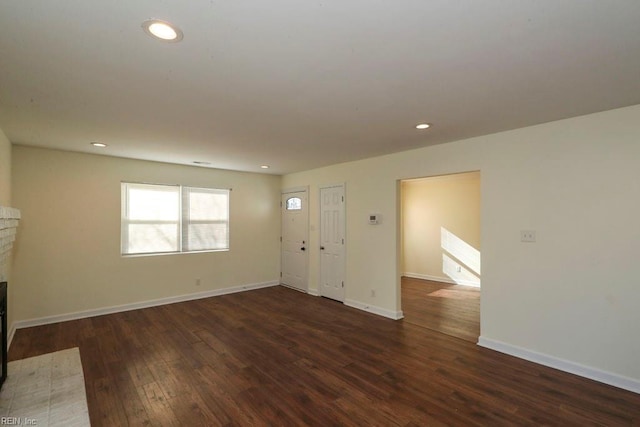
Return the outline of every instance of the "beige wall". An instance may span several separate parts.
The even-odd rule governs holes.
[[[471,172],[429,178],[406,180],[402,182],[402,253],[403,263],[402,270],[404,274],[413,277],[470,285],[480,285],[480,275],[474,263],[468,261],[467,258],[474,258],[480,248],[480,172]],[[462,241],[454,241],[449,245],[443,241],[442,231],[443,227]],[[448,271],[451,263],[459,264],[459,270]]]
[[[640,251],[640,228],[636,225],[640,208],[640,143],[640,105],[381,157],[291,174],[283,177],[283,188],[310,185],[311,231],[310,240],[310,287],[317,289],[319,257],[318,244],[318,186],[345,181],[347,194],[346,297],[390,311],[400,310],[399,285],[400,272],[399,180],[477,170],[481,172],[482,299],[481,310],[481,339],[546,357],[618,376],[640,385],[640,340],[634,340],[640,320],[637,256]],[[520,243],[520,230],[537,230],[537,243]],[[383,223],[374,227],[367,225],[366,218],[369,211],[383,214]],[[377,288],[376,297],[370,294],[370,288]]]
[[[16,303],[15,320],[19,321],[231,287],[273,281],[279,279],[280,191],[281,177],[141,161],[17,146],[13,147],[13,205],[22,210],[22,220],[14,251],[13,285]],[[220,252],[123,258],[120,254],[120,181],[167,183],[207,187],[232,188],[230,211],[230,252]],[[201,286],[196,286],[196,278],[201,279]]]

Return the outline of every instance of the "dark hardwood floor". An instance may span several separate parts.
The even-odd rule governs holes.
[[[10,360],[14,360],[77,346],[81,353],[92,426],[155,425],[159,426],[272,425],[358,426],[529,425],[638,425],[640,421],[640,395],[507,356],[407,322],[390,320],[282,287],[271,288],[19,330],[10,349]]]
[[[480,334],[480,289],[468,286],[456,285],[433,281],[402,277],[401,285],[402,289],[402,308],[405,322],[410,323],[462,339],[475,343],[477,342]]]

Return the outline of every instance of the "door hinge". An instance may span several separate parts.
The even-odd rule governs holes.
[[[344,196],[341,197],[342,202],[344,202]]]
[[[342,288],[344,288],[344,281],[342,281],[341,284],[342,284]]]
[[[280,273],[280,277],[284,276],[283,275],[281,271]]]
[[[280,242],[282,242],[282,236],[280,236]]]
[[[342,243],[344,246],[345,241],[344,243],[344,239],[342,239]]]

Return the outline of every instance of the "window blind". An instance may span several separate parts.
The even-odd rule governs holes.
[[[225,189],[198,188],[173,185],[165,185],[130,183],[122,183],[121,250],[122,255],[155,254],[229,249],[229,190]]]

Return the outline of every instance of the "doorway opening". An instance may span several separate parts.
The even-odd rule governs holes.
[[[476,343],[480,334],[481,259],[480,254],[480,171],[440,176],[403,180],[400,185],[401,197],[401,303],[405,322],[410,323]]]

